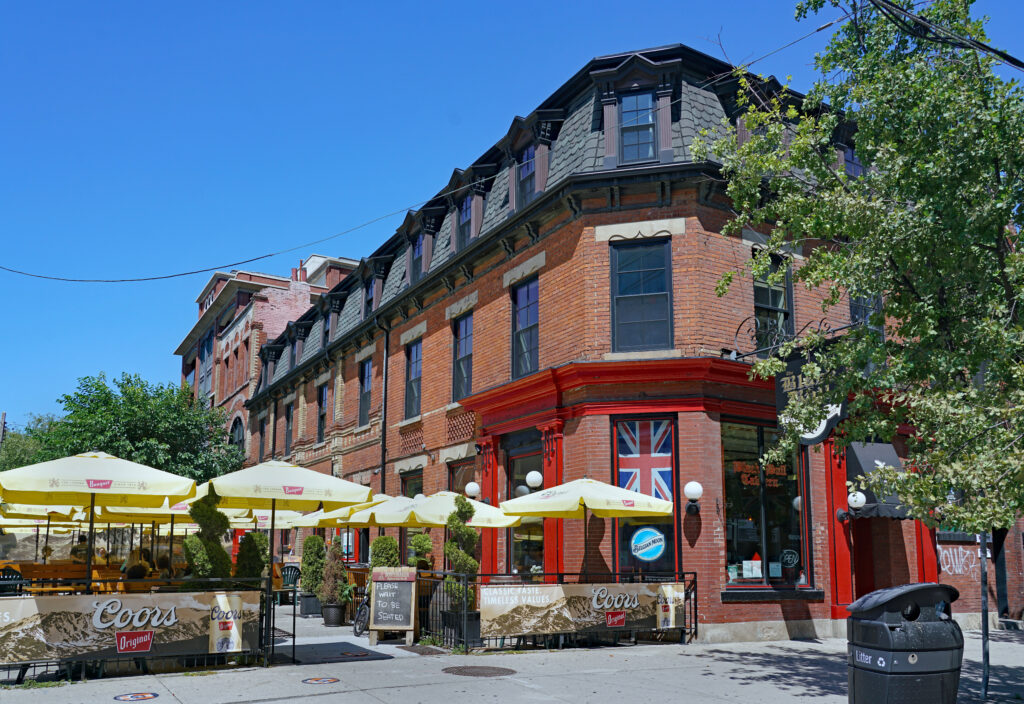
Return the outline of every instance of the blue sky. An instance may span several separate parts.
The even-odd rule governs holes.
[[[465,167],[502,136],[515,115],[525,115],[595,55],[680,42],[722,58],[718,37],[735,63],[761,56],[816,28],[836,12],[797,24],[789,0],[673,3],[599,1],[584,3],[518,3],[514,14],[480,2],[412,3],[267,2],[179,3],[76,2],[4,3],[0,14],[0,265],[75,279],[149,276],[217,266],[316,240],[419,203],[442,188],[454,167]],[[153,381],[178,381],[181,361],[172,353],[196,319],[195,298],[210,275],[134,284],[73,284],[31,279],[0,271],[0,407],[17,426],[31,413],[54,412],[82,375],[136,372]],[[827,40],[824,31],[755,65],[762,74],[792,75],[795,89],[806,90],[813,80],[811,57]],[[976,7],[994,18],[989,28],[992,44],[1024,57],[1019,34],[1024,9],[1015,2],[986,0]],[[312,248],[319,253],[357,258],[371,252],[402,222],[399,215]],[[299,251],[246,266],[284,275],[309,251]]]

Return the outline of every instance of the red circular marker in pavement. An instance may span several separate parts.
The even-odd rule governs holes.
[[[338,678],[326,677],[316,677],[312,678],[309,678],[302,680],[302,683],[309,684],[327,684],[336,683],[340,681]]]
[[[116,701],[121,701],[128,702],[152,700],[160,696],[156,693],[148,692],[138,692],[136,693],[130,693],[119,695],[112,698]]]

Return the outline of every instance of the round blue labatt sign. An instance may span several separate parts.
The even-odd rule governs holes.
[[[654,561],[661,557],[665,550],[666,542],[664,534],[653,527],[645,526],[635,531],[631,537],[630,546],[631,552],[637,559],[648,562]]]

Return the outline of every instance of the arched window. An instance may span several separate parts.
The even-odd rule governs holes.
[[[229,443],[244,451],[245,447],[245,440],[244,427],[241,418],[236,418],[231,426]]]

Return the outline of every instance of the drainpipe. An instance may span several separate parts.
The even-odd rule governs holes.
[[[388,371],[390,336],[390,324],[378,317],[375,322],[378,328],[384,332],[384,348],[382,366],[382,396],[381,419],[380,460],[380,493],[386,493],[386,486],[387,436],[388,382]],[[384,528],[379,528],[379,534],[384,535]]]

